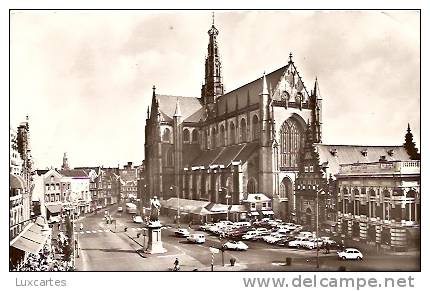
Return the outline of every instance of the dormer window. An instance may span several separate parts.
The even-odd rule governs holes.
[[[390,157],[393,156],[393,149],[389,149],[388,151],[387,149],[387,153]]]
[[[304,169],[305,173],[309,172],[308,171],[308,166],[305,166]]]
[[[382,162],[383,161],[387,161],[386,158],[386,157],[387,156],[384,155],[380,156],[380,157],[379,161]]]
[[[331,149],[330,150],[330,154],[333,156],[337,156],[337,149],[333,148]]]
[[[368,154],[367,149],[363,149],[362,151],[361,149],[361,155],[362,153],[363,157],[367,157],[367,152]]]
[[[313,166],[309,166],[309,172],[314,172]]]

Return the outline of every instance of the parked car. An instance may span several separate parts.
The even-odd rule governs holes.
[[[201,233],[192,233],[194,234],[190,234],[187,238],[188,241],[193,243],[202,244],[205,242],[205,235]]]
[[[297,236],[298,237],[307,237],[311,238],[313,237],[313,233],[311,232],[306,231],[302,231],[298,233]]]
[[[264,236],[263,239],[266,243],[270,243],[271,244],[275,243],[281,239],[286,237],[286,235],[281,233],[272,233],[274,234]]]
[[[248,249],[248,246],[244,243],[241,241],[230,241],[224,244],[223,243],[223,248],[230,250],[242,250],[244,251]]]
[[[275,243],[276,245],[281,246],[288,246],[288,243],[296,238],[289,236],[286,237],[282,238]]]
[[[119,206],[117,209],[118,212],[123,212],[123,207]]]
[[[234,226],[234,223],[230,221],[226,220],[223,220],[218,222],[217,221],[216,225],[221,225],[230,226]]]
[[[133,218],[133,222],[136,223],[143,223],[143,220],[141,216],[134,216]]]
[[[258,232],[254,230],[255,231],[250,231],[246,232],[243,236],[242,234],[242,239],[247,240],[249,240],[258,235]]]
[[[228,237],[235,238],[240,238],[248,232],[255,229],[249,226],[242,226],[244,227],[235,228],[228,232]]]
[[[200,229],[205,231],[209,231],[209,228],[214,226],[215,225],[210,223],[206,223],[202,225],[201,224]]]
[[[251,225],[251,223],[249,222],[244,221],[242,222],[234,222],[233,225],[235,228],[247,227],[250,227]]]
[[[351,259],[357,260],[361,260],[363,259],[363,255],[358,249],[352,248],[346,248],[346,249],[342,251],[337,253],[339,258],[344,260]]]
[[[181,228],[180,228],[175,231],[175,235],[179,237],[187,237],[191,234],[190,233],[187,229]]]
[[[317,238],[313,238],[306,241],[303,241],[300,246],[304,248],[312,250],[313,249],[319,247],[321,248],[323,244],[323,240],[321,238],[315,239]]]
[[[296,238],[288,243],[289,248],[290,247],[294,247],[299,248],[303,242],[308,241],[309,241],[309,238],[307,237],[296,237]]]

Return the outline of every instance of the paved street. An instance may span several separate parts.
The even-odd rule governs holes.
[[[79,222],[84,224],[84,229],[79,234],[80,256],[77,260],[77,271],[149,271],[153,270],[166,271],[173,266],[174,259],[179,258],[181,270],[189,271],[196,270],[210,270],[211,261],[210,246],[219,248],[224,241],[206,233],[206,242],[202,245],[191,244],[184,239],[175,237],[172,223],[163,218],[162,240],[167,253],[158,255],[149,255],[138,251],[142,249],[144,236],[137,237],[137,233],[141,233],[142,229],[140,225],[132,222],[130,214],[116,212],[117,206],[112,206],[110,212],[117,221],[115,231],[115,224],[106,224],[103,218],[104,210],[98,214],[83,218]],[[222,253],[215,255],[214,260],[215,270],[237,271],[241,270],[256,271],[282,271],[315,270],[316,260],[316,250],[312,251],[284,248],[267,244],[263,242],[246,242],[250,248],[246,251],[228,251],[224,252],[225,267],[222,267]],[[349,271],[398,270],[406,271],[419,270],[419,258],[417,254],[410,256],[392,255],[365,255],[364,261],[339,261],[334,251],[328,255],[320,253],[320,270],[335,271],[342,265]],[[293,261],[292,266],[284,266],[285,257],[291,257]],[[231,267],[229,262],[230,258],[236,258],[236,266]],[[124,232],[124,227],[128,227],[127,232]]]

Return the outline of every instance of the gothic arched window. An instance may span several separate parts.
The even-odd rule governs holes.
[[[183,134],[183,139],[184,143],[189,143],[190,141],[190,133],[188,129],[184,129]]]
[[[168,167],[172,167],[173,165],[173,159],[174,159],[173,155],[173,151],[171,148],[167,150],[166,155],[166,166]]]
[[[224,146],[226,145],[225,142],[225,130],[224,125],[221,125],[220,130],[220,137],[219,135],[220,142],[220,146]]]
[[[282,181],[280,187],[280,198],[287,198],[291,199],[293,195],[293,185],[291,180],[287,177],[285,177]]]
[[[303,130],[296,120],[290,118],[282,124],[280,131],[280,167],[296,168],[298,166],[299,154],[304,142],[304,137]]]
[[[207,134],[206,129],[202,129],[202,137],[203,149],[206,149],[204,150],[208,149],[208,147]]]
[[[247,192],[250,193],[256,193],[257,191],[257,183],[255,179],[256,178],[250,178],[248,181],[247,188]]]
[[[230,124],[230,131],[229,144],[233,144],[235,143],[236,129],[235,125],[232,121]]]
[[[195,128],[193,131],[192,129],[192,137],[191,135],[192,139],[192,143],[194,143],[198,142],[198,132]]]
[[[260,132],[259,119],[257,115],[254,115],[252,119],[252,140],[255,140],[259,138],[260,136]]]
[[[247,129],[246,126],[246,122],[245,118],[242,118],[240,124],[240,142],[246,142],[247,137],[246,136]]]
[[[162,139],[165,142],[170,142],[170,134],[171,136],[170,130],[169,128],[165,128],[163,132]]]
[[[211,133],[211,146],[210,144],[211,149],[217,148],[216,147],[216,129],[214,128],[212,128]]]

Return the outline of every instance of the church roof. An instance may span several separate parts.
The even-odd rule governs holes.
[[[337,145],[315,144],[315,147],[319,155],[321,165],[328,167],[327,174],[335,175],[339,173],[340,165],[342,164],[365,163],[378,162],[383,157],[388,161],[400,161],[410,160],[410,158],[403,146],[374,146],[352,145]]]
[[[192,123],[199,122],[202,118],[204,111],[204,110],[205,109],[201,108],[187,118],[183,120],[185,121],[183,122],[188,122]]]
[[[202,151],[198,157],[194,159],[191,163],[187,164],[187,166],[192,167],[203,166],[207,168],[212,165],[222,165],[226,167],[230,165],[232,161],[240,161],[245,162],[258,147],[259,146],[258,142],[249,142],[251,143],[246,143],[231,145],[210,150],[206,151]]]
[[[183,144],[183,164],[186,165],[190,165],[202,152],[202,151],[199,144]]]
[[[172,120],[175,113],[176,106],[178,101],[178,103],[181,109],[181,113],[183,120],[185,119],[200,109],[202,106],[198,98],[196,97],[187,97],[179,96],[165,95],[155,94],[159,105],[159,110],[162,115],[163,119],[168,121]]]

